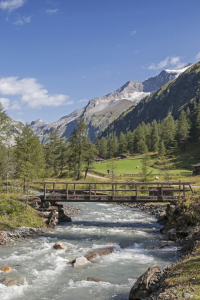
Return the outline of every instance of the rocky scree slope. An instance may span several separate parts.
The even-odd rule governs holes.
[[[82,115],[88,124],[89,129],[88,133],[92,141],[107,128],[107,126],[111,123],[123,112],[136,105],[145,97],[161,87],[168,82],[176,78],[189,67],[187,66],[180,70],[164,70],[158,75],[148,79],[143,82],[129,81],[121,87],[115,91],[100,98],[95,98],[89,101],[89,102],[85,107],[76,110],[68,115],[53,123],[44,122],[40,119],[32,122],[30,127],[38,137],[40,141],[44,143],[47,141],[49,133],[55,128],[60,132],[61,138],[69,138],[71,133],[74,128],[77,119]]]
[[[158,89],[158,90],[149,96],[144,98],[138,103],[136,107],[131,107],[128,111],[124,112],[115,120],[108,127],[100,136],[106,136],[111,133],[115,133],[119,135],[121,131],[125,133],[129,130],[133,131],[143,120],[146,123],[150,123],[154,120],[160,121],[166,117],[170,112],[174,118],[177,119],[181,110],[186,107],[194,104],[195,100],[199,99],[200,91],[200,61],[188,68],[176,78]]]

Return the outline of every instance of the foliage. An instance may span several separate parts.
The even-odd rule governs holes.
[[[88,169],[91,164],[92,160],[92,159],[94,159],[93,153],[95,152],[93,151],[94,147],[92,146],[88,136],[87,133],[88,127],[85,123],[83,117],[80,117],[78,120],[76,125],[70,136],[69,141],[69,153],[68,162],[70,169],[74,171],[77,180],[80,180],[81,176],[81,172]],[[86,175],[87,177],[87,173],[86,171]]]
[[[152,176],[152,170],[149,170],[150,164],[151,164],[151,160],[148,152],[147,151],[144,155],[144,157],[142,161],[142,165],[140,173],[141,177],[141,181],[144,182],[145,182],[149,181]]]
[[[12,197],[1,193],[0,198],[0,229],[1,227],[5,227],[14,228],[23,226],[32,227],[39,227],[43,225],[43,219],[38,216],[37,213],[32,207],[28,206],[28,210],[25,210],[25,206],[23,202],[17,201],[16,196]]]
[[[16,138],[16,142],[15,151],[17,163],[17,177],[22,179],[24,183],[23,185],[24,191],[27,190],[28,192],[30,181],[40,176],[43,169],[45,165],[44,162],[44,156],[43,147],[36,136],[34,135],[28,125],[26,125],[23,130],[21,135]]]

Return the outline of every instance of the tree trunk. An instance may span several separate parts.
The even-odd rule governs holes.
[[[8,172],[6,177],[7,179],[7,181],[6,192],[8,195]]]
[[[23,193],[24,192],[25,194],[26,190],[26,178],[24,178]]]

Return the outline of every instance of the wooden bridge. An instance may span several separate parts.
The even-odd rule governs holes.
[[[192,190],[191,186],[192,182],[180,182],[136,182],[138,183],[130,182],[123,182],[125,183],[117,182],[112,183],[110,182],[97,182],[93,183],[73,182],[34,182],[43,186],[44,195],[41,197],[43,201],[58,202],[163,202],[173,202],[186,197],[186,193]]]

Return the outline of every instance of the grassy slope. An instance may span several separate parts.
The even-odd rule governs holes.
[[[180,153],[176,152],[176,154],[170,156],[172,156],[170,160],[171,160],[172,164],[171,169],[169,173],[172,174],[179,174],[183,172],[185,173],[186,172],[191,173],[193,169],[192,168],[192,164],[196,163],[198,161],[194,157],[189,154],[191,153]],[[143,155],[139,156],[125,159],[122,159],[116,160],[117,170],[116,168],[116,173],[120,175],[127,174],[139,174],[141,171]],[[107,174],[108,165],[108,161],[104,161],[104,162],[95,163],[94,170],[102,173]],[[149,167],[149,171],[151,169],[153,174],[160,174],[163,172],[156,168],[156,167]],[[156,155],[151,155],[152,163],[151,161],[152,166],[154,165],[156,159]],[[139,168],[135,167],[139,166]]]
[[[194,254],[189,257],[186,258],[179,263],[174,266],[173,267],[168,278],[166,279],[167,287],[165,291],[168,295],[172,295],[170,299],[185,299],[183,296],[182,297],[183,293],[188,293],[192,295],[194,300],[199,300],[200,298],[200,248],[198,248]],[[174,297],[172,296],[176,296],[176,298]]]
[[[5,228],[14,228],[23,226],[30,227],[39,227],[43,225],[43,219],[37,215],[36,211],[31,207],[29,205],[27,211],[25,208],[25,203],[16,200],[17,197],[3,194],[0,194],[0,229]]]

